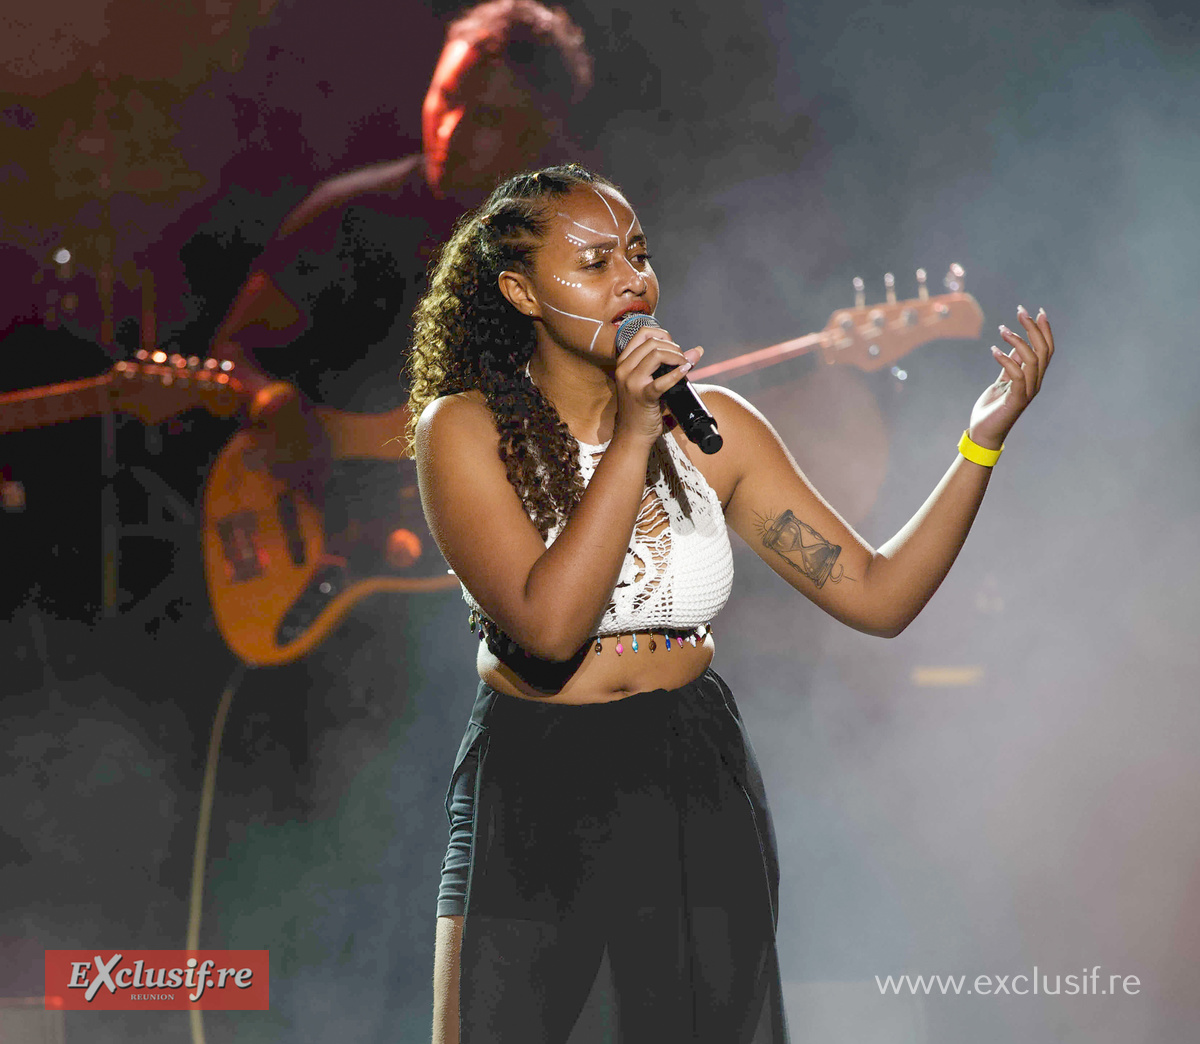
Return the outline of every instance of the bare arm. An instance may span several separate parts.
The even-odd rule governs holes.
[[[553,544],[547,549],[513,488],[497,455],[498,435],[486,404],[477,392],[441,398],[427,408],[418,422],[414,447],[423,506],[433,536],[453,569],[489,617],[524,649],[544,659],[566,661],[597,629],[619,575],[644,494],[648,455],[663,421],[657,397],[684,375],[677,368],[655,382],[650,376],[659,363],[680,361],[682,355],[647,333],[629,345],[618,373],[619,397],[632,387],[619,409],[615,433],[576,509]]]
[[[724,466],[734,468],[733,489],[726,510],[727,521],[780,576],[840,621],[867,633],[888,637],[898,635],[919,613],[946,575],[965,540],[986,489],[992,470],[958,457],[919,510],[899,532],[876,551],[865,541],[817,494],[769,424],[753,407],[728,391],[714,389],[705,395],[736,454]],[[1053,338],[1044,315],[1033,321],[1023,311],[1019,313],[1030,343],[1007,330],[1004,339],[1014,346],[1009,355],[994,351],[1002,368],[1001,378],[981,395],[971,416],[970,435],[981,447],[999,448],[1012,423],[1036,393],[1053,350]]]
[[[248,326],[259,325],[271,331],[287,331],[287,336],[274,339],[282,343],[297,334],[301,326],[302,314],[296,306],[279,288],[267,272],[255,269],[247,278],[213,339],[215,349],[228,342],[238,343],[238,337]]]
[[[525,649],[545,659],[566,660],[594,630],[615,585],[642,498],[649,447],[614,437],[568,524],[547,549],[510,483],[497,453],[498,437],[489,411],[480,398],[464,395],[440,399],[424,411],[416,433],[415,450],[422,502],[434,536],[445,557],[488,616]]]

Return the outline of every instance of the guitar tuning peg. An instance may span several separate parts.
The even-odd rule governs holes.
[[[855,307],[861,309],[865,307],[865,285],[862,278],[856,276],[853,280],[853,286],[855,293]]]
[[[963,279],[964,275],[964,269],[959,263],[951,263],[949,270],[943,281],[946,288],[952,292],[958,292],[962,290],[964,285]]]
[[[888,304],[896,304],[895,283],[895,278],[893,273],[889,272],[884,275],[884,280],[886,292],[886,299]]]
[[[923,301],[928,299],[927,274],[925,268],[918,268],[916,271],[916,278],[918,285],[918,293],[919,299]]]

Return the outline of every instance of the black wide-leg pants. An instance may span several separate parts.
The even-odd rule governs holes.
[[[787,1039],[776,948],[779,872],[775,837],[760,772],[731,691],[710,669],[683,688],[640,693],[604,704],[562,705],[519,699],[481,685],[448,788],[449,842],[437,912],[464,915],[460,968],[460,1044],[641,1044],[682,1041],[722,1044],[785,1044]],[[600,1000],[610,1023],[590,1036],[571,1035],[607,953],[611,995]]]

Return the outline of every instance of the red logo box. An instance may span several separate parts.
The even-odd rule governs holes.
[[[45,996],[58,1002],[53,1005],[68,1010],[269,1010],[269,950],[45,950]]]

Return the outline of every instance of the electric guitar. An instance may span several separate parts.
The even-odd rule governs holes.
[[[220,450],[205,485],[203,542],[206,578],[214,615],[223,638],[234,653],[250,665],[282,664],[301,657],[321,642],[355,603],[373,592],[430,592],[456,585],[426,528],[418,494],[414,461],[403,457],[397,440],[407,425],[407,409],[378,414],[358,414],[317,407],[315,417],[326,434],[331,458],[323,509],[270,472],[261,432],[247,426]],[[150,425],[197,406],[223,418],[244,410],[259,389],[272,382],[253,369],[227,360],[191,358],[141,350],[134,361],[118,362],[108,374],[0,395],[0,434],[76,420],[110,411],[129,414]],[[344,553],[339,557],[326,552],[327,532],[337,531]]]
[[[238,432],[217,455],[207,480],[204,501],[204,556],[209,595],[218,627],[233,652],[250,665],[276,665],[292,661],[315,649],[359,600],[380,592],[417,593],[441,590],[457,585],[426,527],[417,486],[415,462],[401,453],[409,413],[405,407],[377,414],[359,414],[317,407],[314,415],[327,436],[330,460],[322,492],[323,507],[263,465],[262,433],[251,427]]]
[[[240,431],[221,452],[213,466],[206,488],[204,545],[208,587],[217,624],[231,649],[249,664],[281,664],[300,658],[318,645],[360,599],[378,592],[429,592],[457,585],[425,527],[412,460],[402,458],[399,439],[408,422],[405,408],[381,414],[356,414],[320,408],[315,412],[330,441],[335,473],[325,485],[324,510],[253,462],[259,449],[254,428]],[[698,381],[734,380],[816,350],[826,362],[872,371],[889,366],[921,344],[937,339],[978,338],[984,317],[975,299],[964,291],[897,302],[891,285],[886,302],[868,307],[860,296],[854,307],[834,312],[823,331],[700,368],[690,376]],[[344,551],[340,558],[326,553],[327,534],[337,531]]]
[[[203,541],[207,584],[217,626],[232,651],[249,665],[279,665],[301,658],[321,643],[358,601],[377,592],[427,593],[457,585],[426,528],[418,495],[414,461],[401,456],[407,409],[363,415],[319,407],[314,415],[328,438],[331,468],[323,489],[323,506],[272,473],[265,463],[264,434],[250,426],[237,433],[219,452],[205,485]],[[109,376],[0,396],[0,432],[81,417],[109,408],[130,412],[151,424],[196,405],[226,417],[240,409],[266,381],[261,375],[231,363],[141,352],[138,362],[120,363]],[[855,306],[835,312],[821,331],[693,370],[693,381],[733,381],[811,352],[820,352],[826,363],[852,365],[868,373],[890,365],[922,344],[939,339],[977,339],[984,317],[974,297],[960,290],[931,298],[919,273],[920,296],[897,302],[890,279],[886,301],[868,307],[858,281]]]
[[[90,378],[8,393],[0,394],[0,434],[80,419],[110,411],[132,414],[147,424],[156,424],[190,408],[202,407],[217,416],[228,417],[239,410],[246,394],[241,382],[231,375],[232,365],[224,365],[216,359],[185,358],[156,353],[139,353],[145,361],[118,362],[108,373]]]

